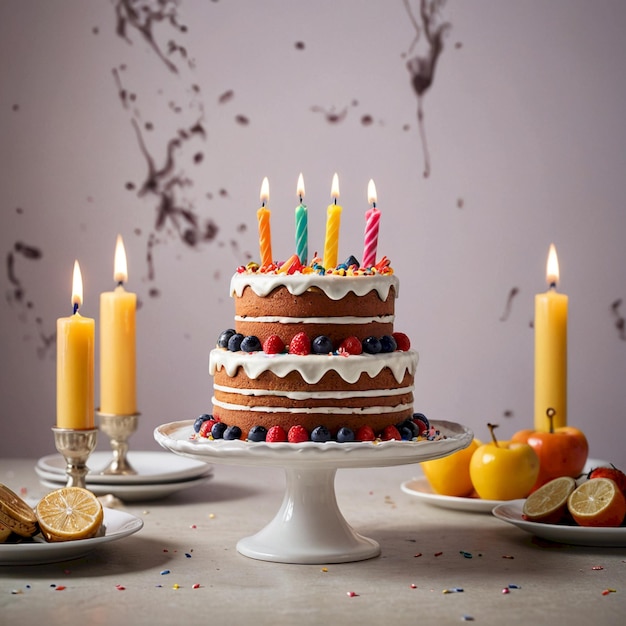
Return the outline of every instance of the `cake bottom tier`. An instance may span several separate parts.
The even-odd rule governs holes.
[[[245,438],[251,427],[259,425],[268,428],[278,425],[288,431],[291,426],[299,424],[310,432],[319,425],[327,426],[333,436],[340,427],[347,427],[356,432],[360,426],[368,425],[377,433],[389,425],[395,425],[413,417],[413,373],[406,371],[399,382],[390,368],[383,368],[374,378],[363,372],[355,382],[346,382],[335,370],[328,370],[316,383],[307,383],[297,371],[290,372],[285,376],[280,377],[269,371],[262,372],[257,378],[249,378],[241,367],[232,376],[223,367],[214,371],[213,415],[226,424],[239,426]]]

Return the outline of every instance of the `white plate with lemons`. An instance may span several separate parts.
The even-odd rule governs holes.
[[[25,540],[19,543],[8,543],[0,544],[0,566],[13,565],[28,565],[54,563],[78,558],[84,556],[103,544],[119,540],[139,531],[143,526],[143,521],[139,518],[124,511],[104,507],[104,517],[103,522],[104,534],[93,538],[51,543],[47,543],[40,534],[29,540]]]
[[[512,524],[525,531],[543,539],[555,542],[574,545],[597,547],[626,547],[626,527],[605,527],[597,528],[572,525],[542,523],[529,521],[523,518],[523,507],[525,499],[520,499],[500,504],[494,508],[493,515],[503,521]]]

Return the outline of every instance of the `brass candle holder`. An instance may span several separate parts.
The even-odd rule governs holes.
[[[67,487],[79,487],[86,488],[86,476],[89,470],[87,466],[87,461],[97,442],[97,429],[74,429],[53,427],[52,429],[54,436],[56,449],[64,458],[66,462]]]
[[[133,475],[137,474],[136,470],[133,468],[127,459],[127,455],[129,447],[128,442],[129,437],[136,431],[138,424],[139,413],[124,415],[108,414],[96,411],[99,418],[100,429],[108,435],[110,439],[110,443],[113,453],[113,458],[109,465],[99,473],[106,475]]]

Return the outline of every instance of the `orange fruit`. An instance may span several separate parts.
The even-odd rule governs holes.
[[[421,462],[420,466],[432,489],[436,494],[449,496],[464,497],[469,497],[474,490],[469,471],[471,457],[480,444],[479,440],[473,439],[467,447],[442,458]]]
[[[546,483],[528,496],[523,505],[523,516],[530,521],[546,523],[558,523],[567,511],[567,504],[569,496],[576,489],[576,482],[573,477],[563,476],[552,480]]]
[[[93,493],[80,487],[63,487],[51,492],[41,499],[36,508],[36,513],[41,531],[47,541],[52,542],[66,541],[90,538],[95,536],[100,528],[103,520],[103,509],[101,503]]]
[[[611,478],[596,478],[584,482],[571,493],[568,499],[568,508],[575,522],[582,526],[597,527],[616,527],[622,524],[626,516],[626,499],[617,485]]]

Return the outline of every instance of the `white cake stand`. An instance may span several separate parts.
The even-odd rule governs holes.
[[[339,443],[335,442],[320,443],[308,442],[297,444],[217,440],[211,441],[192,440],[193,420],[168,423],[157,427],[154,432],[155,439],[162,447],[180,455],[209,462],[243,465],[283,467],[286,473],[286,491],[281,507],[272,521],[255,535],[239,540],[237,550],[245,556],[261,560],[286,563],[311,564],[351,562],[377,557],[381,552],[378,542],[355,533],[342,515],[337,504],[334,484],[336,471],[340,468],[381,467],[415,463],[446,456],[469,445],[474,435],[468,428],[455,423],[441,421],[432,423],[446,438],[435,441],[408,442],[404,441]]]

